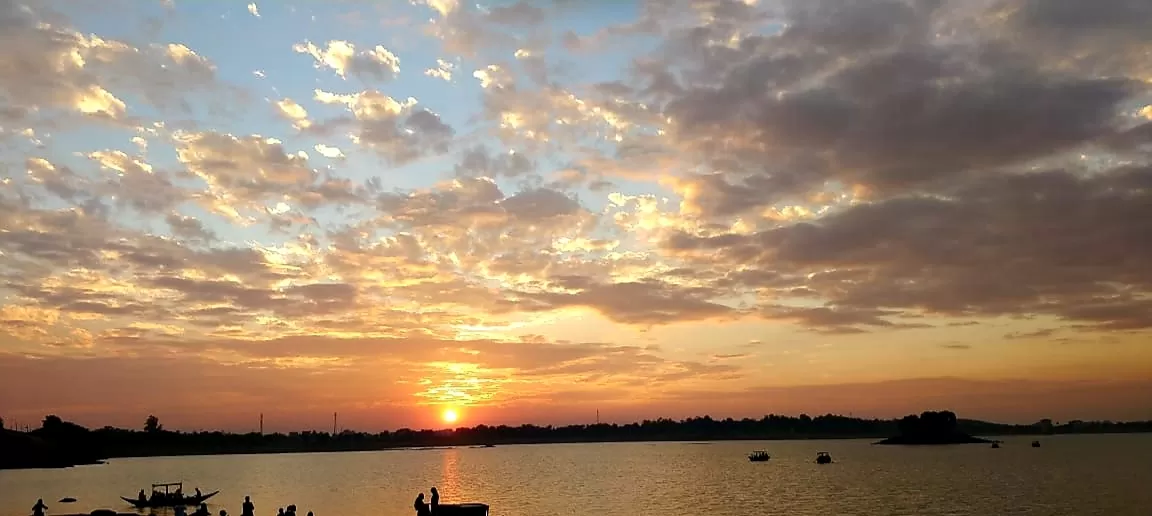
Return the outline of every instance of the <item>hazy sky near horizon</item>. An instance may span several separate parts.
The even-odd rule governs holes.
[[[171,428],[252,429],[262,411],[269,429],[328,428],[333,411],[351,428],[436,427],[443,407],[458,408],[462,424],[591,422],[598,408],[607,421],[712,413],[715,417],[834,412],[886,417],[935,408],[997,421],[1152,417],[1152,30],[1152,3],[1141,0],[703,0],[459,2],[455,0],[370,1],[0,0],[0,396],[0,417],[32,424],[49,412],[88,425],[140,426],[150,412]]]

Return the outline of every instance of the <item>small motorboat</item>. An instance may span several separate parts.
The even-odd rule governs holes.
[[[833,462],[831,457],[828,452],[818,452],[815,461],[818,464],[828,464]]]
[[[748,459],[752,462],[762,462],[770,460],[770,455],[764,450],[756,450],[748,455]]]
[[[136,513],[119,513],[110,509],[96,509],[88,513],[76,514],[72,514],[56,515],[59,516],[141,516]]]
[[[489,512],[489,505],[481,503],[437,503],[432,512],[438,516],[488,516]],[[434,486],[431,490],[433,497],[439,497],[438,492]]]
[[[462,503],[460,504],[439,504],[436,509],[435,514],[438,516],[489,516],[489,505],[480,503]]]
[[[199,505],[219,492],[215,491],[208,493],[185,496],[182,492],[182,483],[172,483],[152,484],[152,496],[147,498],[135,498],[119,497],[124,501],[138,508],[147,508],[189,506]]]

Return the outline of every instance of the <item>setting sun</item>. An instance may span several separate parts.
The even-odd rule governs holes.
[[[442,420],[447,423],[456,423],[459,417],[457,411],[453,409],[445,409],[442,414]]]

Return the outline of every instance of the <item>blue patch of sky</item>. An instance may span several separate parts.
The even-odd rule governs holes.
[[[315,89],[345,94],[375,88],[402,101],[410,95],[419,99],[421,104],[439,114],[445,122],[466,134],[481,106],[479,85],[471,72],[495,61],[489,58],[461,59],[443,54],[439,43],[429,44],[421,26],[432,14],[427,7],[400,4],[387,10],[363,11],[338,3],[313,3],[295,7],[277,2],[261,3],[259,19],[249,14],[243,2],[226,5],[214,2],[177,2],[174,14],[161,7],[144,7],[133,16],[105,13],[74,19],[79,30],[131,41],[149,16],[163,21],[158,41],[182,43],[215,63],[221,80],[254,93],[253,105],[246,106],[217,129],[236,134],[260,134],[285,140],[286,152],[307,151],[317,169],[332,164],[340,175],[357,180],[379,177],[386,189],[412,189],[451,177],[455,155],[443,156],[400,167],[390,166],[370,151],[356,151],[343,133],[327,138],[297,134],[287,121],[276,115],[272,101],[291,97],[307,109],[313,118],[321,120],[347,114],[343,106],[326,106],[312,100]],[[402,73],[395,81],[361,83],[357,78],[341,79],[329,68],[316,69],[313,57],[293,51],[292,46],[308,39],[323,50],[329,40],[349,40],[361,51],[381,44],[400,56]],[[634,57],[655,49],[656,38],[632,37],[625,53],[616,48],[569,55],[556,38],[547,53],[551,65],[562,65],[566,72],[560,76],[583,85],[618,79]],[[635,20],[639,11],[636,2],[610,2],[591,8],[571,8],[552,24],[555,37],[568,30],[587,36],[608,25]],[[133,150],[128,142],[133,132],[84,129],[61,134],[62,143],[84,143],[80,148]],[[208,227],[230,242],[282,240],[269,235],[263,225],[242,227],[215,216],[202,218]],[[437,57],[457,64],[452,83],[424,75],[424,69],[435,68]],[[317,142],[339,147],[350,155],[346,161],[330,162],[312,149]],[[134,97],[121,95],[135,113],[146,118],[159,114]],[[568,156],[560,154],[540,159],[544,168],[559,169],[567,165]],[[627,191],[642,191],[643,185],[616,180]],[[480,139],[494,151],[503,152],[505,148],[493,139]],[[414,20],[414,24],[388,23],[389,17]],[[615,145],[600,141],[596,146],[609,154]],[[207,215],[201,209],[181,208],[188,215]],[[321,213],[322,223],[341,219],[333,214]],[[500,184],[508,195],[516,192],[508,181]],[[208,119],[208,114],[195,107],[195,119]],[[603,201],[589,207],[599,211]],[[261,69],[266,79],[252,74]],[[175,166],[173,151],[166,153]],[[159,147],[150,147],[150,158],[154,153]],[[583,196],[586,203],[597,196]]]

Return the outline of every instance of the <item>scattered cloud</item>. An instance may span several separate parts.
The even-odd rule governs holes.
[[[168,2],[165,14],[202,25],[242,23],[255,41],[296,33],[274,47],[215,41],[214,31],[183,34],[160,22],[148,30],[107,32],[77,5],[0,2],[0,171],[0,369],[44,376],[71,374],[92,363],[125,374],[152,368],[244,380],[228,411],[297,394],[325,407],[361,405],[370,397],[400,414],[422,404],[453,403],[526,412],[568,400],[643,400],[668,409],[712,407],[707,401],[803,392],[816,405],[856,410],[791,371],[818,371],[820,378],[889,393],[874,380],[905,381],[912,363],[891,349],[916,340],[917,367],[939,376],[976,375],[991,354],[1028,346],[1029,365],[1065,383],[1143,377],[1150,356],[1141,342],[1152,328],[1152,66],[1148,62],[1152,10],[1139,2],[836,0],[642,2],[634,18],[606,11],[578,34],[556,23],[577,6],[522,1],[487,7],[451,0],[429,0],[400,6],[382,26],[365,13],[334,18],[297,11],[251,23],[224,18],[217,9]],[[921,401],[966,383],[916,380]],[[19,402],[22,411],[64,403],[57,391]],[[340,39],[301,35],[312,21],[340,28]],[[401,74],[401,60],[428,66],[422,74]],[[152,394],[130,395],[100,387],[144,407]],[[93,414],[119,411],[91,400]],[[180,397],[177,405],[199,409],[199,401]],[[1108,341],[1107,357],[1089,344]]]
[[[437,59],[437,67],[428,69],[425,71],[425,75],[443,80],[448,82],[452,81],[453,74],[456,69],[456,64],[441,59]]]
[[[369,50],[357,51],[355,45],[346,41],[330,40],[323,49],[308,40],[293,46],[294,51],[312,56],[317,68],[328,68],[341,77],[346,79],[349,74],[364,79],[373,79],[379,81],[394,79],[400,72],[400,60],[396,55],[379,44]]]

